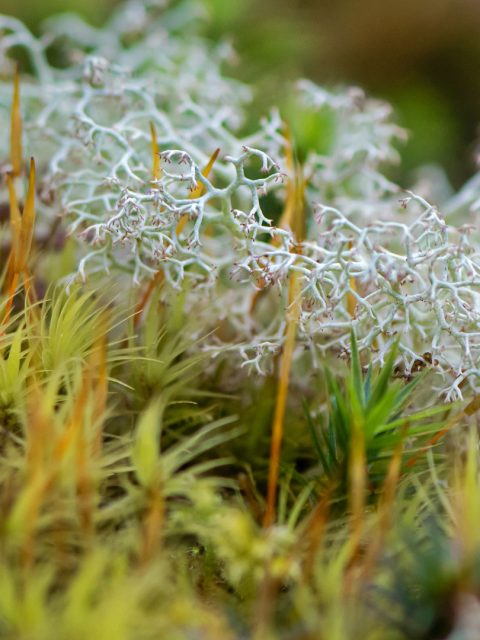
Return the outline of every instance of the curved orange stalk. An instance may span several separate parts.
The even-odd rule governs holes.
[[[159,149],[157,141],[157,135],[155,126],[153,122],[150,122],[151,145],[152,155],[152,176],[154,183],[160,180],[162,173],[160,163],[160,156]]]
[[[354,295],[349,291],[347,294],[347,310],[351,318],[355,317],[355,312],[357,304],[357,301]],[[349,285],[352,291],[356,291],[356,284],[354,278],[349,278]]]
[[[357,290],[355,278],[351,277],[349,279],[349,284],[351,291],[347,291],[347,310],[351,318],[354,318],[357,304],[357,300],[355,296],[352,292],[357,292]],[[353,248],[352,247],[352,242],[348,242],[349,249]]]
[[[135,310],[134,317],[134,328],[139,325],[143,312],[152,294],[155,287],[163,278],[163,271],[158,271],[152,278]],[[161,178],[162,173],[160,163],[160,155],[157,140],[156,128],[153,122],[150,122],[151,143],[152,151],[152,173],[153,181],[156,182]]]
[[[29,566],[34,560],[36,527],[42,506],[55,478],[55,468],[49,464],[49,447],[53,437],[53,424],[45,412],[40,391],[35,383],[27,397],[27,417],[25,463],[26,474],[24,492],[24,505],[21,500],[17,502],[11,517],[15,519],[21,516],[24,541],[22,545],[22,559],[25,566]]]
[[[10,155],[11,169],[13,176],[17,176],[21,174],[22,168],[22,123],[20,105],[20,100],[19,71],[17,66],[14,77],[13,84],[13,94],[11,112],[10,145]]]
[[[26,267],[23,273],[23,280],[25,289],[25,293],[26,297],[32,305],[36,299],[35,289],[32,285],[33,277],[30,273]],[[35,308],[30,308],[29,311],[32,315],[32,317],[35,317],[36,310],[38,312]]]
[[[202,171],[202,175],[207,178],[209,175],[218,157],[220,152],[220,148],[217,148],[213,153],[209,160],[207,164]],[[199,197],[203,194],[205,189],[203,184],[200,183],[190,194],[190,199],[194,199]]]
[[[295,218],[295,211],[297,200],[297,189],[296,167],[290,130],[286,122],[283,127],[284,131],[284,137],[286,142],[285,151],[285,162],[289,177],[286,188],[286,196],[284,209],[279,221],[278,227],[284,229],[292,229],[292,225]],[[274,239],[271,244],[279,243]]]
[[[285,340],[281,357],[279,379],[275,407],[272,429],[272,434],[266,508],[263,524],[264,528],[273,525],[275,517],[275,508],[279,471],[284,422],[288,393],[290,373],[300,312],[300,305],[298,299],[300,292],[300,275],[295,271],[290,277],[288,294],[289,308],[289,317],[287,321]]]
[[[19,278],[19,267],[20,243],[22,220],[14,186],[13,179],[11,174],[7,174],[7,182],[9,197],[10,218],[11,242],[12,247],[10,252],[9,269],[10,282],[7,289],[7,303],[4,316],[2,322],[2,326],[8,322],[11,312]]]
[[[13,300],[15,296],[16,289],[18,284],[18,280],[19,274],[15,272],[13,275],[8,292],[8,296],[7,303],[4,316],[2,321],[2,325],[7,324],[10,316],[13,304]]]
[[[281,450],[288,393],[289,381],[298,324],[301,308],[300,296],[301,290],[301,277],[298,272],[294,272],[290,275],[288,294],[288,310],[285,340],[281,356],[279,377],[272,430],[272,434],[266,508],[263,524],[264,528],[272,525],[275,519],[275,507],[278,484]],[[298,164],[294,165],[293,186],[290,181],[287,193],[286,209],[282,217],[285,223],[292,229],[296,242],[301,243],[305,236],[305,215],[304,204],[305,180]],[[292,163],[294,152],[290,151]],[[295,250],[300,253],[300,246]]]
[[[303,215],[299,216],[295,214],[299,207],[303,208],[304,197],[306,185],[306,180],[300,167],[299,163],[295,161],[292,141],[289,127],[285,123],[284,128],[284,134],[286,142],[286,166],[290,175],[286,187],[286,194],[285,205],[282,214],[278,223],[278,228],[291,230],[297,240],[305,237],[305,219]],[[263,294],[264,281],[261,277],[259,284],[260,288],[253,295],[249,311],[251,315],[255,311],[257,304]],[[276,236],[273,236],[271,242],[272,246],[280,246],[280,242]]]
[[[202,171],[202,175],[206,178],[208,177],[214,164],[217,159],[220,152],[220,148],[217,148],[211,156],[209,161],[205,167]],[[191,193],[189,196],[189,199],[194,199],[198,198],[203,195],[205,188],[201,182]],[[180,219],[176,227],[176,235],[179,236],[182,232],[188,220],[188,215],[184,214]]]
[[[157,273],[153,276],[146,289],[140,301],[135,310],[134,317],[134,327],[137,327],[139,325],[143,312],[146,307],[151,296],[154,290],[156,285],[162,282],[163,278],[163,271],[157,271]]]
[[[7,184],[9,196],[10,219],[11,241],[11,249],[12,269],[14,273],[18,273],[20,269],[19,268],[21,237],[22,218],[14,186],[12,174],[7,174]]]
[[[8,291],[8,302],[2,324],[6,324],[10,315],[16,290],[18,283],[19,275],[23,274],[27,295],[31,293],[30,280],[27,269],[27,265],[32,243],[35,220],[35,162],[31,157],[30,164],[29,184],[23,214],[21,214],[14,186],[12,174],[7,174],[7,183],[9,195],[11,241],[12,245],[9,269],[11,279]]]
[[[261,297],[263,292],[264,292],[264,288],[263,290],[264,284],[263,279],[260,279],[260,288],[256,290],[252,297],[252,298],[249,309],[249,314],[253,314],[257,306],[257,304]]]
[[[295,158],[294,150],[289,127],[286,123],[284,126],[284,135],[286,142],[286,167],[290,177],[287,184],[285,206],[279,221],[278,227],[284,229],[290,229],[293,233],[296,239],[300,242],[305,236],[305,215],[298,215],[299,206],[303,209],[303,205],[306,185],[306,181],[299,163]],[[278,242],[274,239],[271,244],[275,244]]]
[[[53,449],[53,460],[60,461],[64,459],[69,451],[73,449],[79,438],[83,426],[83,422],[85,415],[85,410],[91,389],[91,369],[87,364],[83,372],[83,376],[80,388],[74,400],[69,421],[67,423],[62,433],[58,439]]]

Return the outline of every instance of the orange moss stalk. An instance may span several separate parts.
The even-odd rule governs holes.
[[[11,249],[9,257],[8,268],[6,283],[6,291],[8,295],[4,318],[2,324],[6,324],[9,318],[15,293],[18,285],[19,275],[17,267],[17,262],[20,249],[20,238],[22,221],[13,181],[11,174],[7,174],[7,183],[9,198],[10,220],[11,244]]]
[[[11,238],[11,250],[9,260],[7,283],[7,304],[2,324],[4,325],[8,322],[13,304],[13,300],[18,286],[20,274],[23,276],[27,296],[32,297],[32,290],[30,284],[31,279],[28,273],[27,264],[31,249],[35,219],[35,189],[36,175],[34,158],[30,159],[29,182],[23,213],[21,215],[15,188],[14,179],[22,173],[22,123],[20,103],[20,88],[19,71],[17,66],[13,82],[13,94],[11,110],[10,131],[10,151],[11,173],[7,175],[7,182],[9,197]]]
[[[28,420],[26,432],[26,457],[24,489],[9,517],[9,524],[22,531],[23,542],[21,549],[22,563],[26,569],[33,563],[35,552],[35,534],[38,520],[43,504],[52,485],[54,478],[54,470],[48,462],[48,451],[54,435],[53,430],[53,423],[44,412],[40,389],[35,385],[32,389],[28,401],[27,412]]]
[[[12,174],[7,174],[7,184],[9,197],[10,219],[11,244],[10,263],[10,268],[12,273],[19,273],[19,261],[21,241],[21,236],[22,218],[15,190]]]
[[[207,179],[214,164],[217,159],[220,152],[220,148],[217,148],[212,155],[209,161],[205,167],[202,171],[202,175]],[[189,195],[189,199],[194,199],[198,198],[203,194],[205,189],[203,184],[200,183]],[[180,219],[176,227],[176,233],[178,237],[181,234],[188,220],[188,215],[184,214]]]
[[[272,429],[272,433],[266,509],[263,524],[266,528],[273,524],[275,517],[275,505],[277,492],[281,450],[284,422],[288,393],[290,373],[295,345],[295,341],[300,310],[298,299],[300,292],[300,274],[294,273],[290,276],[288,295],[289,307],[285,337],[280,363],[280,370]]]
[[[162,282],[164,277],[163,271],[157,271],[148,284],[144,293],[135,310],[134,315],[134,327],[137,328],[140,323],[143,313],[151,297],[156,286]]]
[[[294,226],[300,224],[303,228],[304,222],[304,216],[298,216],[297,211],[299,200],[303,201],[305,187],[305,183],[303,175],[295,158],[290,129],[286,123],[284,126],[284,136],[286,141],[285,154],[285,161],[287,170],[289,175],[289,179],[287,184],[285,206],[278,224],[280,229],[291,229],[297,239],[304,237],[304,229],[295,229]],[[274,238],[272,243],[277,244]]]
[[[157,135],[155,126],[153,122],[150,122],[151,147],[152,159],[152,182],[154,185],[161,179],[162,173],[160,162],[160,153],[157,141]],[[143,312],[146,307],[155,287],[163,278],[163,272],[159,271],[152,278],[134,312],[134,325],[135,329],[139,325]]]
[[[285,206],[278,224],[278,228],[291,230],[297,240],[305,237],[305,222],[304,215],[298,216],[296,212],[299,206],[303,208],[306,181],[300,166],[295,160],[290,131],[288,125],[284,124],[284,135],[286,142],[286,166],[290,177],[287,184]],[[259,289],[253,295],[249,310],[250,314],[254,313],[258,302],[264,292],[265,281],[261,277],[258,282]],[[270,243],[274,246],[280,246],[278,239],[274,235]]]
[[[85,408],[87,404],[91,382],[91,373],[88,368],[84,372],[81,386],[74,402],[70,418],[66,426],[61,435],[58,439],[54,448],[53,454],[54,460],[59,462],[64,459],[71,449],[75,448],[81,430]]]
[[[275,514],[281,451],[284,427],[284,420],[288,395],[289,381],[298,324],[301,308],[300,294],[301,290],[301,275],[294,271],[289,278],[287,322],[284,343],[280,361],[279,377],[272,429],[272,433],[266,507],[263,523],[263,527],[270,527],[275,519]],[[293,175],[288,184],[287,191],[286,207],[282,217],[284,224],[288,225],[294,234],[296,242],[301,243],[305,235],[305,220],[304,203],[305,181],[299,165],[294,165]],[[293,154],[290,150],[290,158],[293,163]],[[299,245],[296,252],[300,252]]]
[[[347,297],[347,309],[349,314],[351,318],[354,318],[356,309],[357,301],[354,295],[350,292],[348,292]],[[356,284],[354,278],[349,278],[349,285],[352,291],[356,291]]]
[[[99,320],[98,331],[102,335],[91,354],[83,372],[82,383],[72,408],[71,417],[65,429],[57,441],[54,451],[54,460],[59,468],[71,451],[75,461],[76,489],[79,515],[81,528],[86,537],[86,541],[90,540],[94,532],[94,522],[93,517],[95,506],[95,480],[92,473],[92,463],[97,460],[102,448],[103,423],[105,415],[108,385],[105,329],[107,318],[103,315]]]
[[[160,154],[158,145],[157,140],[157,135],[155,126],[153,122],[150,122],[151,145],[152,155],[152,182],[157,183],[161,178],[162,173],[160,163]]]
[[[32,157],[30,161],[29,184],[23,214],[21,214],[16,194],[12,174],[7,174],[7,183],[9,195],[11,242],[12,246],[9,261],[9,279],[7,304],[2,324],[6,324],[9,319],[20,274],[23,278],[28,295],[30,291],[30,278],[27,267],[29,257],[31,249],[36,214],[35,209],[35,191],[36,173],[34,160]]]
[[[357,292],[356,282],[354,278],[350,277],[349,280],[349,285],[351,290],[347,294],[347,310],[351,318],[354,318],[357,304],[357,300],[355,296],[352,292]],[[349,242],[349,248],[352,249],[352,242]]]

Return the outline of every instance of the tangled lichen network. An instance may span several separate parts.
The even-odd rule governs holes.
[[[60,214],[79,243],[78,279],[130,277],[136,285],[162,276],[162,287],[186,290],[186,304],[204,318],[207,326],[224,326],[205,343],[212,353],[236,353],[243,363],[264,373],[283,344],[289,306],[298,308],[296,354],[315,368],[325,353],[348,354],[352,324],[362,350],[369,350],[380,363],[393,342],[398,339],[404,375],[424,365],[437,369],[438,388],[450,399],[480,385],[480,258],[477,232],[465,223],[465,211],[473,220],[480,196],[475,179],[450,203],[438,203],[449,212],[448,224],[437,208],[413,193],[404,193],[381,174],[381,166],[396,159],[395,140],[404,134],[392,121],[387,104],[368,99],[359,90],[329,92],[305,80],[295,86],[298,102],[328,122],[329,140],[321,154],[313,149],[300,167],[293,157],[291,136],[275,108],[253,133],[243,133],[249,89],[223,75],[222,68],[232,51],[226,46],[213,47],[196,34],[198,3],[183,2],[168,9],[163,2],[151,0],[124,4],[103,29],[94,29],[70,14],[49,20],[44,36],[36,38],[21,23],[9,17],[0,17],[0,125],[7,131],[15,54],[23,48],[30,67],[22,75],[21,89],[25,147],[36,159],[39,175],[38,230]],[[286,285],[294,273],[299,282],[294,299],[288,298]]]

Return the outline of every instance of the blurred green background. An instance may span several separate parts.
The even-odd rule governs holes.
[[[453,186],[458,188],[476,169],[477,126],[480,120],[480,2],[475,0],[308,0],[195,0],[210,18],[201,23],[204,33],[212,39],[230,39],[239,53],[239,62],[231,72],[257,87],[253,118],[274,103],[288,104],[289,81],[304,76],[331,86],[350,84],[362,86],[372,95],[387,99],[393,104],[398,122],[411,132],[410,140],[400,149],[403,158],[402,171],[396,178],[407,182],[414,168],[426,163],[439,163],[444,167]],[[20,17],[37,31],[43,18],[57,11],[76,10],[93,23],[101,24],[112,10],[115,0],[0,0],[0,12]]]

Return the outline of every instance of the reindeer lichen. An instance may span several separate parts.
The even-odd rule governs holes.
[[[230,50],[224,46],[213,48],[196,34],[191,4],[169,9],[161,2],[130,2],[119,9],[104,29],[93,29],[71,15],[50,20],[45,36],[37,38],[13,18],[0,17],[0,60],[3,77],[13,70],[13,51],[21,47],[29,54],[30,74],[23,74],[21,87],[25,145],[37,161],[40,182],[37,214],[40,228],[60,214],[81,246],[76,277],[83,280],[96,274],[129,274],[137,285],[162,275],[163,286],[188,289],[187,305],[204,316],[211,328],[224,321],[229,324],[228,339],[215,332],[207,348],[213,352],[236,351],[246,364],[263,373],[284,344],[288,280],[293,273],[298,280],[299,314],[296,342],[299,355],[308,347],[312,367],[325,352],[348,353],[352,324],[362,350],[370,350],[379,363],[398,338],[405,376],[425,364],[439,371],[439,387],[448,398],[461,396],[465,381],[477,388],[480,371],[479,309],[480,257],[478,240],[469,227],[447,224],[438,209],[413,193],[404,193],[383,174],[383,164],[397,160],[396,141],[405,133],[391,121],[390,106],[368,98],[358,89],[330,92],[303,80],[297,88],[299,102],[330,116],[331,140],[325,153],[310,152],[300,170],[288,160],[290,141],[279,113],[274,109],[252,134],[242,134],[249,94],[247,87],[224,76],[222,66]],[[288,203],[296,170],[304,183],[301,206],[310,212],[305,238],[299,239],[290,225],[275,224],[270,203]],[[6,123],[12,106],[9,82],[2,84],[0,122]],[[462,201],[479,202],[472,185]],[[255,300],[255,296],[268,300],[268,313]],[[220,156],[205,169],[218,148]],[[61,65],[50,63],[61,56]]]

